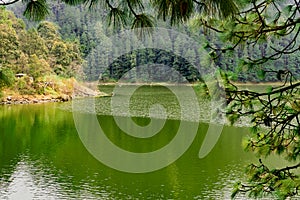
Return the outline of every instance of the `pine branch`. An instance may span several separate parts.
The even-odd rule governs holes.
[[[1,0],[0,3],[1,6],[5,6],[13,4],[18,2],[21,0],[14,0],[10,2],[6,2],[3,0]]]

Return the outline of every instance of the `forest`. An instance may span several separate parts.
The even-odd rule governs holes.
[[[189,82],[196,83],[201,82],[203,74],[198,73],[188,61],[169,52],[152,49],[144,49],[120,56],[117,60],[110,60],[119,52],[102,53],[111,47],[112,35],[127,29],[143,29],[137,35],[148,34],[143,31],[159,27],[174,29],[198,41],[202,47],[188,49],[185,58],[192,62],[199,62],[200,50],[204,48],[209,56],[209,61],[216,65],[224,84],[219,86],[225,91],[226,108],[223,112],[232,125],[244,120],[249,121],[250,130],[249,136],[245,138],[242,145],[245,150],[256,155],[256,162],[252,162],[246,166],[245,179],[236,182],[232,190],[232,198],[245,194],[254,198],[267,197],[271,196],[280,199],[299,198],[300,186],[299,172],[300,142],[299,134],[300,130],[300,70],[299,66],[300,2],[296,0],[267,0],[219,1],[215,0],[203,1],[194,0],[176,1],[153,0],[148,2],[140,0],[109,1],[64,0],[60,2],[50,2],[43,0],[18,2],[14,1],[8,3],[4,0],[0,13],[0,89],[4,91],[8,87],[23,94],[47,93],[43,84],[48,83],[49,78],[62,80],[75,79],[87,82],[116,82],[126,72],[135,69],[132,77],[139,82],[147,80],[149,76],[155,74],[158,82],[168,75],[171,81],[182,81],[168,71],[153,67],[146,70],[140,70],[140,66],[148,62],[171,66],[182,74]],[[238,87],[240,84],[248,82],[255,86],[262,82],[269,86],[263,91],[254,91]],[[270,166],[266,159],[277,155],[288,163],[284,166]],[[179,45],[186,41],[174,39],[171,50],[176,53]],[[124,41],[130,43],[135,41]]]
[[[83,59],[83,68],[84,76],[86,81],[97,81],[100,75],[104,81],[116,81],[116,77],[120,76],[122,72],[132,68],[132,66],[137,66],[145,58],[149,58],[149,54],[158,54],[150,51],[133,52],[130,56],[135,58],[130,60],[123,57],[124,61],[122,67],[119,71],[109,72],[108,68],[112,61],[105,59],[107,57],[113,57],[113,55],[105,55],[101,49],[110,45],[110,36],[118,31],[110,26],[108,22],[105,18],[105,12],[100,8],[96,8],[89,10],[87,6],[81,5],[71,7],[61,2],[50,2],[51,13],[46,20],[56,24],[58,33],[63,40],[70,41],[79,45],[80,52]],[[279,81],[276,74],[272,73],[267,76],[263,76],[264,71],[270,71],[287,70],[291,71],[296,79],[300,78],[299,62],[299,58],[296,54],[284,55],[277,59],[268,63],[268,66],[264,66],[259,69],[243,65],[244,58],[250,57],[254,58],[261,57],[270,53],[270,46],[274,46],[277,48],[282,48],[292,40],[293,34],[287,37],[278,41],[275,36],[267,42],[262,42],[257,45],[240,46],[234,50],[227,51],[216,58],[215,62],[218,68],[226,72],[233,81],[244,82],[274,82]],[[177,29],[181,32],[197,40],[206,49],[208,53],[214,54],[210,47],[215,47],[230,46],[223,35],[216,32],[210,31],[197,27],[196,19],[192,19],[189,23],[178,25]],[[23,14],[25,8],[21,3],[8,7],[14,12],[16,16],[23,19],[27,27],[38,28],[38,23],[26,19]],[[190,60],[197,60],[199,56],[199,49],[190,49],[187,56]],[[180,67],[177,60],[167,59],[163,63],[176,69]],[[200,80],[199,74],[193,74],[197,72],[186,70],[185,74],[190,74],[188,80]],[[170,28],[169,22],[165,22],[162,20],[158,20],[159,26],[163,27]],[[144,76],[146,79],[149,74],[138,74],[139,79]],[[157,73],[164,77],[162,71]],[[174,51],[176,51],[176,45],[174,45]],[[127,24],[127,28],[131,28]],[[154,55],[151,57],[158,57]]]
[[[23,20],[16,17],[11,11],[1,8],[0,15],[0,24],[1,30],[0,35],[1,39],[0,50],[1,54],[0,63],[2,79],[1,80],[1,87],[8,85],[16,92],[23,94],[40,94],[45,93],[44,88],[44,83],[54,79],[55,76],[60,77],[65,79],[73,77],[80,78],[82,75],[82,66],[83,61],[78,43],[71,41],[67,41],[62,39],[58,30],[58,26],[50,22],[40,22],[36,28],[31,28],[27,29]]]

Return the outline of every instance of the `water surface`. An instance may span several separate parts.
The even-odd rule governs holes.
[[[184,155],[174,163],[158,171],[144,174],[133,174],[116,171],[102,164],[90,155],[81,142],[75,128],[72,113],[62,109],[63,104],[57,104],[1,106],[0,112],[0,199],[7,199],[128,199],[228,199],[234,182],[243,176],[244,165],[253,160],[253,156],[244,152],[241,147],[242,137],[247,133],[247,129],[243,128],[225,127],[217,144],[210,154],[204,159],[198,159],[198,153],[208,125],[204,123],[200,124],[197,136],[192,145]],[[118,145],[129,150],[143,152],[159,148],[168,142],[173,136],[170,130],[175,129],[180,121],[168,120],[165,128],[159,135],[144,141],[140,145],[133,139],[128,137],[117,128],[112,117],[102,115],[97,119],[106,124],[106,128],[110,130],[108,137]],[[138,123],[148,123],[146,118],[137,118]]]

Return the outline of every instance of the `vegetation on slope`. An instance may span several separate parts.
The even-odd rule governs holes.
[[[21,20],[15,17],[13,13],[2,8],[0,10],[0,68],[0,86],[3,90],[3,87],[7,86],[10,88],[5,90],[5,94],[15,93],[13,94],[28,95],[37,94],[44,95],[64,93],[68,93],[71,91],[60,91],[56,85],[67,81],[62,81],[62,80],[74,77],[79,78],[83,75],[81,66],[83,61],[80,52],[78,43],[63,40],[58,32],[59,27],[52,23],[48,22],[41,22],[36,29],[32,29],[26,30],[25,23]],[[9,92],[9,90],[13,90],[13,92]]]
[[[278,49],[282,48],[292,40],[293,34],[282,39],[272,38],[266,42],[260,42],[255,45],[245,45],[239,46],[235,49],[228,48],[233,45],[228,42],[226,33],[221,33],[209,31],[201,25],[199,15],[190,19],[187,23],[178,25],[176,29],[185,34],[193,38],[209,52],[213,58],[217,54],[219,55],[214,59],[217,66],[229,74],[232,80],[243,82],[274,82],[279,81],[274,73],[267,76],[263,76],[265,71],[290,70],[296,79],[300,78],[299,61],[299,57],[295,54],[284,55],[275,60],[271,61],[265,66],[261,66],[259,70],[248,65],[244,65],[244,58],[255,58],[267,55],[271,50],[270,45]],[[63,39],[69,41],[74,41],[79,44],[82,57],[87,61],[83,66],[83,70],[85,74],[86,81],[94,81],[98,80],[100,74],[104,72],[104,77],[107,76],[106,80],[113,81],[118,77],[122,75],[115,71],[113,74],[107,74],[103,68],[108,68],[108,57],[115,57],[113,51],[108,54],[103,55],[103,48],[111,45],[110,36],[114,33],[121,29],[121,27],[111,28],[105,19],[105,8],[99,7],[89,10],[87,6],[81,5],[71,7],[62,2],[48,2],[51,11],[47,17],[48,20],[53,22],[61,27],[58,31]],[[157,53],[142,50],[133,52],[131,56],[135,58],[129,61],[125,58],[122,67],[119,67],[119,72],[125,71],[140,63],[145,58],[147,59]],[[22,16],[25,8],[23,4],[17,4],[9,7],[18,17],[22,17],[28,27],[37,27],[37,23],[27,20]],[[186,56],[193,61],[199,59],[197,49],[191,49]],[[173,28],[169,24],[170,22],[167,17],[167,23],[157,18],[156,22],[160,27]],[[167,59],[164,63],[169,66],[173,66],[179,69],[177,60],[173,60]],[[213,50],[224,47],[229,47],[222,53],[217,53]],[[154,14],[154,12],[149,5],[145,5],[145,9]],[[186,70],[185,74],[190,73],[192,78],[196,75]],[[147,74],[139,74],[138,77],[147,77]],[[178,43],[183,42],[174,40],[174,43]],[[166,75],[159,72],[162,77]],[[129,24],[124,28],[130,28]],[[195,79],[200,79],[200,76]]]

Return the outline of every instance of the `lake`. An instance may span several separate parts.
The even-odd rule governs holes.
[[[190,121],[191,125],[197,125],[197,132],[189,148],[173,163],[158,170],[146,173],[132,173],[124,172],[113,169],[102,163],[89,153],[79,136],[72,111],[72,102],[66,103],[52,103],[36,105],[24,105],[0,106],[0,199],[229,199],[234,182],[243,178],[245,165],[257,159],[250,153],[244,152],[241,146],[242,138],[248,134],[248,127],[236,127],[224,126],[221,136],[214,147],[205,158],[199,158],[198,154],[209,126],[206,122],[196,122]],[[111,98],[83,99],[78,101],[85,115],[92,115],[85,106],[90,101],[94,101],[98,109],[96,117],[109,139],[116,145],[128,151],[140,153],[154,151],[168,144],[175,137],[176,131],[183,121],[177,119],[177,114],[167,109],[171,117],[166,120],[162,129],[156,135],[146,138],[137,138],[126,134],[118,126],[114,118],[108,110]],[[130,107],[137,108],[132,111],[133,121],[141,126],[145,126],[150,123],[148,116],[142,116],[145,109],[149,109],[148,104],[157,103],[166,101],[171,102],[170,91],[159,88],[145,88],[130,98],[134,103],[139,101],[143,103],[135,103]],[[121,120],[132,119],[125,115],[120,114]],[[124,95],[115,95],[123,101]],[[157,98],[150,99],[156,95],[160,95]],[[190,129],[185,129],[187,135]],[[158,116],[156,120],[163,120]],[[172,106],[177,109],[177,104]],[[141,98],[147,94],[147,98]]]

